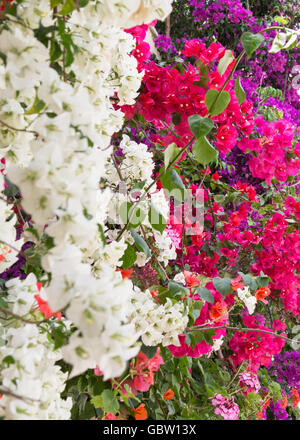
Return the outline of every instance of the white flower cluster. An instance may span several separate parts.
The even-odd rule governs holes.
[[[132,321],[135,325],[136,329],[142,337],[142,341],[146,345],[154,346],[162,343],[163,346],[172,345],[180,346],[178,335],[184,332],[188,322],[188,317],[183,303],[177,303],[173,305],[172,301],[168,297],[165,304],[160,304],[153,299],[149,291],[143,292],[136,288],[134,294],[132,297],[131,301],[134,307],[134,310],[131,316]]]
[[[74,298],[66,312],[67,317],[81,330],[73,334],[70,338],[68,345],[62,348],[65,360],[74,365],[72,376],[79,374],[90,368],[94,368],[98,365],[104,374],[104,380],[121,375],[126,366],[127,361],[138,354],[141,345],[136,342],[139,336],[133,324],[129,322],[128,317],[132,309],[130,299],[133,292],[133,286],[130,280],[122,278],[121,274],[111,267],[103,263],[98,269],[97,276],[92,282],[88,277],[80,276],[80,283],[78,287],[78,293]],[[76,286],[77,279],[73,279],[74,285],[73,290]]]
[[[112,22],[117,26],[128,28],[135,26],[138,23],[149,23],[156,19],[164,20],[171,12],[171,6],[172,0],[100,0],[99,11],[104,20]]]
[[[147,146],[143,143],[138,144],[130,139],[128,135],[123,135],[120,147],[125,157],[117,167],[111,157],[107,161],[106,167],[108,183],[115,189],[115,196],[110,204],[108,213],[110,221],[118,224],[124,226],[129,217],[124,214],[128,213],[126,210],[127,204],[137,201],[143,192],[133,185],[137,182],[144,182],[143,190],[153,183],[152,175],[154,166],[151,153],[147,151]],[[146,232],[149,237],[154,237],[155,241],[155,246],[159,251],[157,259],[167,265],[168,261],[176,258],[176,250],[166,230],[161,232],[153,227],[153,223],[159,222],[158,213],[162,215],[166,222],[169,216],[169,204],[165,196],[163,189],[158,190],[155,184],[148,193],[148,197],[138,204],[138,209],[130,219],[132,223],[140,223],[146,228]],[[136,264],[143,267],[149,259],[144,253],[138,253]],[[130,235],[125,233],[126,241],[132,244],[134,241]],[[123,209],[123,216],[121,213]]]
[[[46,334],[40,333],[37,327],[31,324],[27,324],[18,328],[10,328],[4,332],[5,346],[1,347],[0,352],[0,360],[9,359],[13,361],[5,368],[1,369],[2,383],[2,388],[12,394],[4,394],[0,401],[0,415],[11,420],[21,420],[32,419],[47,420],[51,419],[55,420],[66,419],[70,419],[70,410],[72,406],[72,399],[62,400],[60,394],[64,389],[67,376],[55,363],[62,357],[60,353],[54,351],[48,339]]]
[[[0,327],[1,333],[0,361],[2,382],[1,387],[5,392],[0,401],[0,416],[13,420],[35,419],[50,420],[69,419],[72,402],[71,398],[64,400],[59,396],[64,389],[67,374],[62,372],[56,362],[62,358],[61,350],[54,350],[53,344],[49,340],[46,333],[41,331],[38,326],[12,319],[10,326]],[[37,320],[40,318],[36,315],[37,303],[33,295],[39,294],[34,274],[30,274],[25,280],[14,279],[7,282],[8,294],[7,298],[11,312],[28,318]]]
[[[121,148],[124,155],[124,158],[119,166],[119,175],[115,164],[110,157],[107,166],[107,174],[110,183],[117,184],[120,180],[122,175],[122,180],[130,186],[136,181],[142,182],[145,181],[146,188],[152,181],[151,176],[153,172],[154,164],[152,158],[152,153],[147,151],[147,145],[142,143],[138,144],[130,139],[128,135],[123,135],[122,140],[119,147]]]
[[[250,315],[254,313],[255,308],[257,301],[256,297],[252,295],[250,291],[248,286],[244,286],[244,288],[242,289],[238,288],[237,291],[238,296],[240,300],[242,300],[247,308]]]
[[[123,279],[113,266],[118,263],[124,247],[109,245],[106,250],[100,239],[98,226],[103,224],[108,212],[112,194],[108,188],[101,190],[99,184],[101,178],[106,178],[105,164],[112,151],[109,142],[113,133],[121,129],[124,114],[113,106],[114,98],[121,104],[133,105],[143,76],[137,69],[137,61],[129,54],[136,45],[133,37],[121,29],[167,16],[171,8],[171,0],[90,1],[86,7],[74,10],[65,22],[65,26],[78,50],[73,54],[74,62],[69,66],[62,66],[61,76],[49,64],[49,50],[35,38],[33,30],[41,23],[46,27],[55,23],[49,1],[26,0],[17,6],[18,20],[23,20],[26,26],[8,21],[0,34],[0,52],[6,55],[5,61],[0,60],[0,157],[6,157],[8,178],[20,187],[22,195],[22,206],[31,216],[38,232],[46,231],[54,240],[55,246],[42,259],[42,267],[51,273],[51,283],[47,290],[49,306],[56,311],[68,306],[66,315],[78,328],[62,351],[65,359],[73,365],[72,376],[99,365],[106,379],[121,374],[128,360],[138,353],[137,341],[139,334],[128,320],[131,310],[132,283]],[[140,147],[143,163],[135,171],[138,179],[151,179],[152,160],[144,148]],[[129,165],[134,166],[134,152],[138,155],[139,147],[128,144],[124,139],[127,149]],[[93,269],[95,259],[92,255],[98,251],[97,269]],[[113,249],[116,256],[107,257]],[[11,341],[9,333],[7,341]]]
[[[15,226],[16,220],[16,216],[13,211],[9,209],[5,201],[0,198],[0,274],[17,261],[16,255],[18,253],[16,249],[20,250],[23,244],[23,239],[16,241],[16,231]],[[8,244],[12,245],[14,248],[8,246]]]

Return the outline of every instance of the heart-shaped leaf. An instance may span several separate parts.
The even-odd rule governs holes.
[[[199,287],[198,289],[197,287],[197,292],[201,298],[202,299],[207,302],[211,304],[215,303],[214,302],[214,297],[210,291],[204,287]]]
[[[214,125],[214,122],[209,118],[204,118],[196,114],[189,117],[188,120],[189,125],[192,132],[195,136],[197,139],[201,136],[206,136],[212,129]]]
[[[211,89],[206,93],[205,98],[205,104],[209,113],[213,116],[221,114],[227,107],[231,99],[230,93],[226,91],[222,91],[220,94],[219,91],[214,89]]]
[[[231,292],[231,282],[230,278],[224,278],[216,277],[214,278],[213,279],[213,284],[216,289],[220,293],[224,296]]]
[[[263,35],[259,33],[255,34],[254,34],[250,32],[246,32],[242,34],[241,38],[241,42],[244,49],[248,57],[250,58],[251,56],[260,46],[263,43],[264,39]]]
[[[194,143],[192,148],[196,161],[205,166],[206,165],[216,159],[218,155],[218,152],[212,145],[205,137],[199,137]]]

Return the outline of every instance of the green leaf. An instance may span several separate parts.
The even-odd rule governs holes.
[[[282,49],[289,50],[295,47],[297,44],[298,39],[297,34],[295,31],[294,33],[288,34],[287,37],[287,42]]]
[[[228,67],[232,62],[235,59],[231,50],[226,50],[224,56],[220,59],[217,70],[221,77],[225,73]]]
[[[184,286],[180,284],[175,282],[176,281],[169,281],[168,286],[168,288],[171,294],[174,295],[179,294],[177,293],[184,294],[186,293],[186,290]]]
[[[269,53],[271,53],[273,54],[278,52],[283,49],[287,39],[287,35],[284,33],[281,32],[277,33],[275,38],[274,39],[271,47],[269,51]]]
[[[102,408],[102,406],[103,404],[101,395],[97,395],[95,396],[91,399],[91,403],[93,404],[95,408]]]
[[[47,36],[48,34],[53,32],[56,30],[56,26],[52,26],[54,25],[44,27],[42,24],[42,22],[40,20],[39,27],[39,28],[34,29],[34,36],[43,44],[47,47],[49,38]]]
[[[231,99],[230,93],[226,91],[222,91],[220,94],[219,91],[215,89],[211,89],[209,90],[208,90],[205,96],[205,104],[210,114],[213,116],[221,114],[227,107]]]
[[[206,165],[216,159],[218,155],[218,152],[206,138],[207,137],[199,137],[194,143],[192,148],[196,161],[205,166]]]
[[[0,307],[7,309],[8,309],[8,305],[6,301],[1,297],[0,298]]]
[[[148,258],[152,255],[151,254],[150,250],[145,240],[132,228],[130,228],[130,231],[132,236],[134,240],[138,250],[144,252],[147,258]]]
[[[40,100],[37,96],[31,108],[27,110],[25,114],[28,115],[39,113],[44,109],[46,105],[44,101]]]
[[[209,329],[211,330],[207,330],[203,332],[204,336],[204,338],[207,344],[213,345],[213,341],[212,336],[215,336],[216,332],[214,329]],[[207,378],[206,376],[206,380],[207,382]]]
[[[2,362],[6,363],[7,365],[14,364],[15,362],[14,358],[10,355],[7,356],[2,359]]]
[[[167,194],[167,198],[172,197],[177,200],[179,201],[183,201],[185,197],[186,190],[184,185],[178,173],[175,169],[170,170],[172,169],[169,168],[165,173],[161,174],[160,181]],[[164,168],[164,166],[163,165],[162,172]]]
[[[110,389],[106,389],[101,393],[102,403],[103,406],[102,407],[104,411],[109,413],[110,412],[114,414],[119,410],[119,403],[116,397],[112,391]]]
[[[208,89],[209,88],[207,84],[209,77],[208,75],[210,71],[209,67],[203,63],[198,59],[196,62],[196,65],[199,69],[201,74],[200,81],[195,81],[193,84],[200,86],[202,88]]]
[[[246,32],[242,34],[241,38],[241,42],[244,49],[248,57],[250,58],[253,53],[258,49],[263,42],[265,40],[263,35],[259,33],[255,34],[254,34],[250,32]]]
[[[185,187],[177,171],[174,170],[176,169],[172,169],[171,172],[171,177],[176,186],[182,189],[185,189]]]
[[[220,293],[224,296],[230,293],[231,289],[231,282],[230,278],[224,278],[216,277],[214,278],[213,279],[213,284],[216,289]]]
[[[165,169],[167,169],[169,165],[178,155],[180,151],[180,150],[175,143],[171,143],[164,152],[164,161]]]
[[[50,0],[50,5],[51,9],[55,8],[57,6],[62,3],[63,0]]]
[[[195,136],[197,139],[201,136],[206,136],[212,129],[214,125],[214,122],[209,118],[204,118],[196,114],[189,117],[188,120],[189,125],[192,132]]]
[[[235,81],[235,93],[238,100],[239,107],[243,102],[244,102],[246,98],[246,94],[241,84],[241,80],[239,76]]]
[[[209,290],[204,287],[199,287],[198,289],[197,287],[197,292],[201,298],[202,299],[207,302],[211,304],[215,303],[214,302],[214,298],[212,294]]]
[[[128,202],[124,202],[120,207],[120,216],[124,224],[127,224],[128,221],[128,227],[136,228],[142,223],[146,216],[146,213],[138,206],[136,206]]]
[[[60,46],[55,40],[51,40],[50,51],[50,62],[53,63],[58,60],[61,55],[62,55],[62,51]]]
[[[180,124],[182,118],[180,113],[175,113],[172,117],[172,121],[175,126],[179,124]]]
[[[239,276],[240,274],[242,278],[244,283],[245,284],[249,286],[251,290],[255,290],[259,287],[258,286],[255,279],[250,275],[246,275],[241,272],[238,272]]]
[[[9,198],[11,197],[15,197],[20,191],[18,187],[14,184],[6,177],[5,178],[5,182],[7,186],[6,187],[4,190],[4,195]]]
[[[122,267],[125,269],[127,269],[131,267],[135,262],[137,258],[137,255],[132,245],[128,244],[128,245],[123,255],[122,260]]]
[[[142,343],[141,351],[150,359],[154,357],[157,351],[158,346],[147,346],[143,344]]]
[[[263,287],[267,287],[269,283],[270,282],[269,277],[265,276],[263,277],[258,277],[256,278],[256,282],[259,288]]]
[[[60,12],[61,15],[67,15],[71,13],[76,7],[74,0],[66,0]]]
[[[282,23],[284,25],[286,25],[288,22],[286,19],[280,16],[275,16],[274,18],[274,22],[275,21]]]
[[[148,214],[148,218],[151,225],[152,225],[153,229],[157,230],[162,233],[164,230],[166,226],[166,221],[164,217],[156,208],[152,203]]]

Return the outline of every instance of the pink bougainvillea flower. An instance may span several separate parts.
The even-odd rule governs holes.
[[[104,420],[117,420],[116,414],[115,416],[113,413],[107,413],[103,419]]]

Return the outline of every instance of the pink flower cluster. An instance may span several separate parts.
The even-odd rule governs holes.
[[[233,397],[229,398],[220,394],[216,393],[212,399],[212,403],[216,408],[214,409],[214,413],[221,416],[226,420],[237,420],[239,416],[239,406],[234,402],[234,398]]]
[[[127,393],[125,387],[126,384],[130,386],[131,392],[136,395],[138,391],[145,392],[149,390],[150,386],[154,384],[154,372],[158,371],[160,367],[164,363],[163,359],[160,354],[160,348],[158,348],[155,356],[149,359],[145,354],[141,351],[134,360],[131,361],[130,366],[130,371],[131,379],[126,380],[122,382],[121,391],[126,395]],[[117,385],[114,382],[112,385],[114,387]],[[115,380],[118,382],[118,379]]]
[[[265,121],[260,115],[255,122],[262,137],[254,139],[243,139],[238,143],[238,147],[244,152],[250,150],[256,154],[249,160],[249,167],[253,177],[264,179],[269,186],[274,177],[281,182],[285,182],[289,176],[295,176],[299,172],[300,164],[300,148],[296,146],[293,150],[292,144],[295,127],[289,122],[283,119],[277,121],[269,122]]]
[[[269,287],[273,290],[277,290],[282,298],[285,309],[291,312],[300,319],[300,297],[298,290],[300,286],[300,282],[296,272],[300,270],[300,235],[299,231],[288,232],[288,223],[284,216],[276,212],[269,220],[264,229],[262,239],[263,249],[256,252],[257,257],[257,261],[251,268],[252,272],[258,274],[261,270],[273,280]],[[293,202],[289,196],[285,205],[288,210],[295,209],[295,215],[298,215],[297,204]]]
[[[244,372],[239,375],[240,381],[240,386],[245,389],[243,390],[246,395],[251,392],[254,393],[258,393],[261,387],[258,377],[255,373],[251,372]]]
[[[202,325],[209,326],[213,329],[218,326],[228,323],[228,318],[227,307],[233,303],[232,295],[228,295],[225,299],[222,296],[214,287],[212,281],[205,286],[214,295],[214,303],[213,305],[207,302],[203,306],[200,313],[200,315],[195,321],[193,325],[198,326]],[[208,343],[203,339],[193,347],[186,342],[186,335],[179,335],[180,346],[169,345],[168,347],[174,356],[181,357],[185,355],[197,358],[212,353],[212,345]],[[215,335],[211,336],[214,341],[226,336],[226,330],[217,328],[215,331]],[[194,301],[201,299],[197,293],[192,297]]]
[[[243,361],[249,361],[249,370],[255,372],[258,370],[261,365],[269,366],[274,355],[280,353],[285,343],[284,339],[280,338],[267,333],[252,331],[242,332],[244,331],[236,331],[234,335],[229,342],[229,346],[233,352],[232,359],[235,365],[239,365]],[[261,325],[255,323],[255,315],[243,317],[243,323],[245,327],[273,332],[273,330]],[[282,332],[283,337],[287,335]]]
[[[176,135],[172,132],[162,136],[158,135],[154,136],[153,140],[167,146],[174,141],[179,147],[183,147],[192,137],[188,122],[188,117],[195,114],[205,116],[208,110],[205,103],[205,96],[208,89],[220,90],[233,66],[234,60],[228,67],[222,76],[212,67],[212,63],[219,61],[225,53],[224,47],[219,43],[213,43],[208,47],[196,40],[191,40],[186,43],[183,53],[189,57],[193,55],[205,66],[209,67],[206,78],[200,68],[186,62],[187,70],[181,73],[175,68],[167,66],[163,67],[158,66],[152,61],[144,66],[145,75],[143,79],[144,89],[140,96],[138,103],[138,110],[148,122],[152,122],[158,130],[165,128],[164,122],[170,124],[172,115],[177,114],[181,118],[175,127]],[[230,80],[224,89],[229,92],[231,99],[229,105],[223,113],[212,118],[218,125],[216,143],[219,151],[225,154],[229,153],[237,142],[238,134],[248,135],[252,132],[254,125],[252,109],[252,104],[246,101],[239,107],[234,90],[234,82]]]

